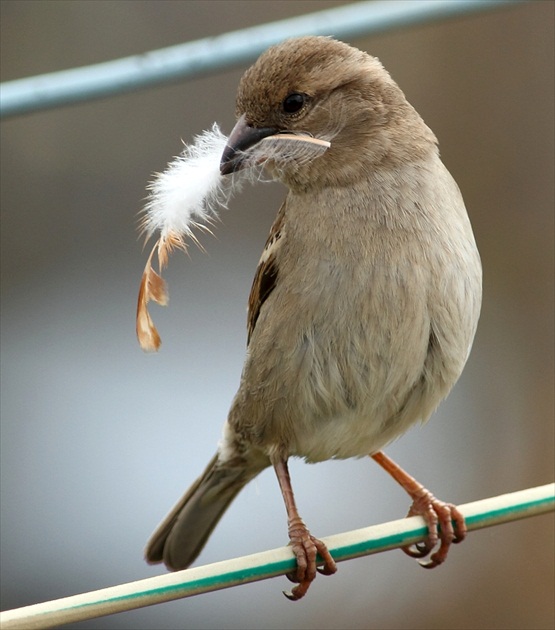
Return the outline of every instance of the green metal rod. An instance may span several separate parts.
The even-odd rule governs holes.
[[[304,35],[329,35],[339,38],[348,38],[474,13],[485,10],[519,4],[523,0],[375,0],[357,2],[318,12],[262,25],[98,64],[4,82],[0,86],[0,117],[7,117],[127,92],[181,79],[187,79],[251,62],[268,47],[287,38]]]
[[[265,579],[290,572],[295,568],[295,559],[289,546],[277,549],[121,585],[0,613],[0,630],[31,630],[48,628],[116,613]],[[365,556],[422,541],[426,537],[427,529],[422,517],[412,517],[323,538],[336,562]],[[555,483],[457,506],[465,517],[470,531],[555,511]]]

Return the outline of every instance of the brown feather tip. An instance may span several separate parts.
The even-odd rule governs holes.
[[[136,321],[136,333],[141,349],[146,352],[154,352],[158,350],[161,344],[161,339],[148,311],[148,302],[153,301],[163,306],[167,305],[169,298],[166,284],[161,275],[154,270],[152,266],[153,254],[158,251],[159,272],[167,265],[169,254],[176,248],[186,248],[182,238],[171,233],[165,237],[160,237],[155,244],[148,258],[141,280],[138,297]]]

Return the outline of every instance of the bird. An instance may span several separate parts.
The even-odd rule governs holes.
[[[303,598],[317,574],[332,575],[337,566],[326,545],[312,534],[298,512],[288,467],[289,458],[300,458],[309,463],[370,456],[406,490],[413,500],[408,515],[423,515],[428,529],[427,539],[403,550],[430,569],[445,561],[452,542],[460,542],[466,535],[465,519],[455,505],[439,500],[385,454],[382,449],[414,425],[426,421],[458,380],[471,350],[480,312],[482,289],[481,262],[461,192],[441,160],[436,137],[377,58],[332,37],[306,36],[286,40],[267,49],[240,79],[236,100],[236,122],[221,156],[220,174],[232,176],[248,164],[249,151],[263,152],[262,140],[283,132],[330,141],[330,147],[312,160],[274,151],[261,167],[288,189],[262,253],[248,300],[247,351],[239,387],[233,400],[217,451],[203,472],[158,527],[146,545],[145,558],[151,564],[164,562],[169,570],[183,570],[196,559],[219,520],[241,489],[265,468],[273,466],[285,504],[290,544],[297,567],[288,577],[297,584],[285,595],[294,601]]]

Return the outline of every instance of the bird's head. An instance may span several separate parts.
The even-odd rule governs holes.
[[[330,38],[309,36],[288,40],[267,50],[244,74],[239,85],[236,104],[237,121],[222,156],[221,173],[228,174],[244,167],[253,149],[271,173],[292,188],[328,185],[346,185],[377,165],[407,159],[408,148],[412,159],[420,150],[429,151],[431,146],[435,147],[435,137],[407,101],[403,93],[377,59],[346,44]],[[332,146],[324,153],[312,153],[313,159],[301,158],[283,143],[283,152],[274,142],[271,155],[265,156],[261,140],[281,133],[292,133],[329,141]]]

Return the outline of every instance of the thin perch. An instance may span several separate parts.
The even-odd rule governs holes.
[[[295,561],[290,547],[282,547],[273,550],[129,583],[0,613],[0,630],[43,629],[111,614],[269,578],[287,573],[294,569]],[[422,517],[412,517],[331,536],[322,539],[337,562],[412,544],[423,540],[428,532]],[[483,528],[555,511],[555,483],[457,506],[465,517],[469,531]]]

